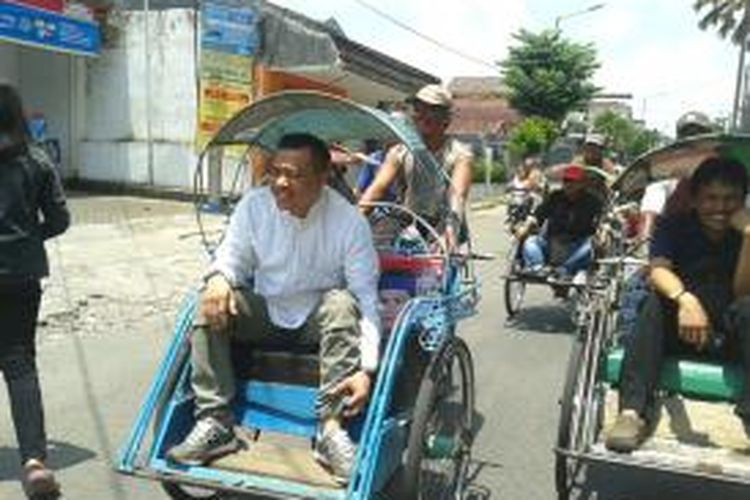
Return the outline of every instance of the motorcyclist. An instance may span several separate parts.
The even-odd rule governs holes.
[[[539,168],[539,159],[533,156],[525,157],[518,167],[507,188],[508,200],[507,219],[512,228],[518,223],[524,221],[534,207],[539,204],[543,196],[544,187],[543,176]]]

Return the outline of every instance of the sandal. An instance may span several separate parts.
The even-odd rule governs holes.
[[[38,500],[54,499],[60,497],[60,487],[55,478],[53,472],[40,461],[35,459],[28,460],[23,468],[23,488],[28,498]]]

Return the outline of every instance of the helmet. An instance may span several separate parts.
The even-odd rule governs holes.
[[[678,139],[680,139],[696,135],[712,133],[714,128],[708,116],[703,113],[695,111],[691,111],[682,115],[678,120],[676,126],[676,134]]]

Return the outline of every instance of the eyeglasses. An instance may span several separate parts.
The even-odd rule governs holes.
[[[451,117],[450,109],[417,103],[411,105],[411,115],[416,120],[428,120],[438,122],[445,122],[449,121]]]
[[[300,181],[306,178],[314,176],[315,172],[311,169],[303,170],[295,166],[287,164],[281,164],[279,165],[268,165],[265,170],[264,176],[269,180],[276,180],[282,177],[286,178],[289,181]]]

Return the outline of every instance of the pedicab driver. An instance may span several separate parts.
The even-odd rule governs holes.
[[[246,193],[234,211],[225,237],[207,276],[201,299],[200,312],[192,337],[192,386],[195,392],[196,424],[185,440],[167,453],[170,460],[190,464],[203,464],[239,449],[240,443],[234,433],[230,405],[235,393],[235,382],[230,354],[230,338],[271,345],[316,344],[320,348],[321,385],[316,406],[320,420],[314,453],[342,483],[348,479],[355,452],[355,448],[342,424],[343,419],[360,412],[368,397],[372,383],[371,376],[377,365],[380,331],[377,304],[378,263],[368,223],[355,207],[326,185],[330,159],[326,144],[312,135],[295,134],[282,137],[268,168],[269,186],[254,189]]]
[[[645,437],[648,419],[653,415],[655,392],[665,354],[688,354],[742,361],[745,371],[745,385],[735,412],[750,430],[750,385],[748,379],[750,364],[750,213],[743,208],[748,181],[743,165],[733,160],[713,157],[703,161],[690,179],[692,209],[689,213],[667,216],[657,223],[650,250],[650,279],[653,290],[640,311],[633,334],[626,343],[620,383],[620,413],[606,440],[607,447],[618,452],[629,452],[636,449]]]

